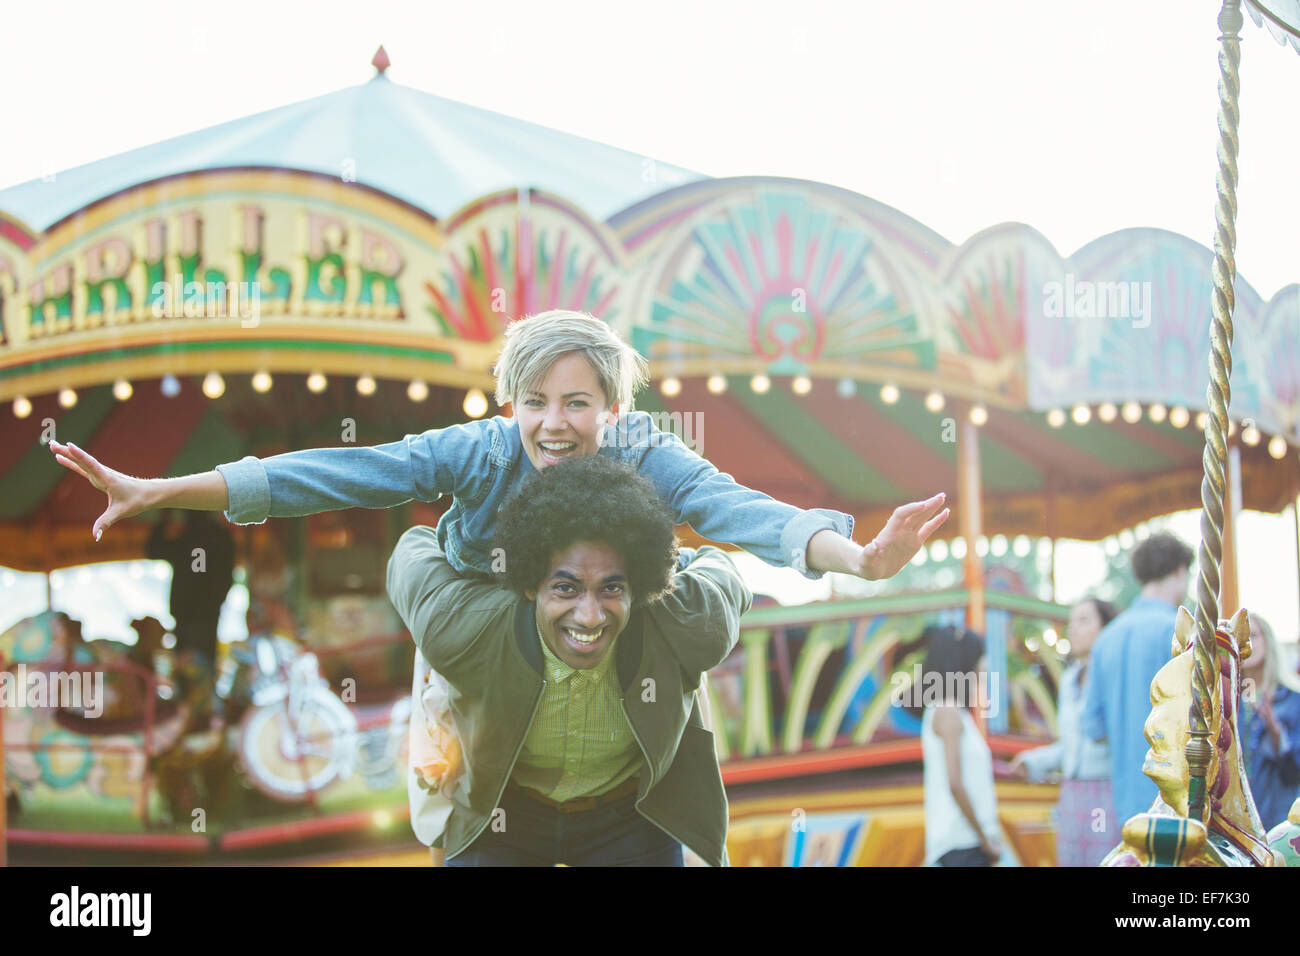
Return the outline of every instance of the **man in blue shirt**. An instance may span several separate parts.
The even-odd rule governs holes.
[[[1103,630],[1091,652],[1092,675],[1083,718],[1083,732],[1093,739],[1108,741],[1113,797],[1118,820],[1105,822],[1119,840],[1119,828],[1133,815],[1147,811],[1157,797],[1157,786],[1141,771],[1149,748],[1142,729],[1151,710],[1150,685],[1160,668],[1170,659],[1177,608],[1187,595],[1194,551],[1169,532],[1148,536],[1132,553],[1132,568],[1142,588],[1139,598]]]

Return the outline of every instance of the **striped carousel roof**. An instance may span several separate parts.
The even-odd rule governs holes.
[[[985,532],[1096,539],[1160,514],[1199,506],[1211,285],[1210,250],[1185,237],[1154,229],[1124,229],[1064,256],[1030,225],[1004,222],[955,245],[902,212],[826,184],[768,177],[708,179],[660,165],[647,183],[643,158],[397,86],[380,74],[368,84],[116,157],[0,194],[0,209],[22,218],[24,229],[0,219],[0,296],[6,262],[17,264],[20,297],[49,297],[39,309],[7,314],[9,339],[0,328],[0,400],[30,399],[30,413],[0,418],[0,565],[34,570],[138,555],[147,527],[131,522],[95,546],[88,535],[104,497],[53,461],[39,439],[45,420],[110,466],[149,476],[187,475],[241,457],[339,443],[339,417],[356,419],[356,443],[375,444],[460,421],[463,388],[490,388],[489,370],[507,320],[555,307],[598,313],[650,359],[655,385],[636,406],[690,423],[695,449],[737,480],[799,506],[837,508],[878,529],[895,505],[943,491],[960,510],[956,460],[964,423],[976,412]],[[266,322],[254,332],[200,318],[150,322],[126,279],[119,293],[140,320],[78,325],[58,308],[108,308],[57,290],[63,262],[104,271],[108,245],[129,260],[144,218],[163,202],[204,211],[205,267],[222,270],[249,207],[268,222]],[[1243,506],[1278,512],[1300,492],[1300,298],[1294,285],[1265,300],[1238,276],[1231,418],[1263,436],[1241,446]],[[310,218],[324,224],[363,221],[401,269],[384,293],[387,313],[337,290],[360,265],[295,244],[286,223]],[[207,400],[198,384],[209,369],[226,375],[225,395]],[[365,369],[380,382],[375,397],[359,397],[351,383]],[[272,393],[255,393],[247,379],[257,369],[276,375]],[[337,173],[349,158],[365,191],[340,186]],[[328,374],[329,389],[313,395],[303,382],[311,368]],[[412,378],[429,382],[429,400],[413,403],[404,388]],[[181,378],[180,394],[164,398],[157,386],[166,372]],[[134,396],[118,402],[111,382],[130,379]],[[231,172],[226,167],[270,165],[287,173]],[[64,409],[55,392],[75,387],[77,404]],[[167,189],[131,185],[175,174]]]

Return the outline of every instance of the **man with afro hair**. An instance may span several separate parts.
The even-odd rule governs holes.
[[[497,581],[459,577],[445,560],[432,528],[413,527],[400,538],[388,566],[388,593],[425,657],[450,685],[452,714],[463,747],[464,771],[456,783],[445,837],[446,865],[682,865],[684,845],[710,865],[726,865],[727,804],[711,733],[704,729],[696,694],[704,673],[725,659],[738,640],[740,618],[751,602],[750,593],[728,557],[717,548],[678,549],[671,512],[651,484],[626,465],[595,455],[541,469],[500,511],[493,552]]]

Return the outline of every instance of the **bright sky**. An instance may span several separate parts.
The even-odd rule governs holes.
[[[1131,226],[1166,227],[1208,245],[1213,237],[1218,0],[1097,0],[1084,4],[1036,0],[885,2],[662,0],[654,3],[506,2],[443,4],[316,2],[309,6],[229,0],[220,4],[57,2],[15,4],[6,9],[0,87],[6,89],[6,149],[0,151],[0,187],[167,138],[367,81],[374,49],[385,44],[394,81],[715,175],[787,175],[846,187],[898,208],[956,243],[1000,221],[1022,221],[1038,229],[1065,255],[1107,232]],[[1265,298],[1300,279],[1300,125],[1295,121],[1300,59],[1246,19],[1243,43],[1238,268]],[[1300,626],[1295,543],[1290,516],[1243,521],[1243,599],[1273,619],[1279,633],[1292,639]],[[1089,562],[1061,572],[1084,591]]]

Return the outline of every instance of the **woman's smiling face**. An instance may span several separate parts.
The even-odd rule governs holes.
[[[617,406],[607,408],[605,395],[594,369],[583,353],[567,352],[554,362],[542,380],[518,396],[514,403],[514,417],[518,423],[524,450],[536,469],[570,459],[595,454],[599,448],[602,428],[617,412]]]

